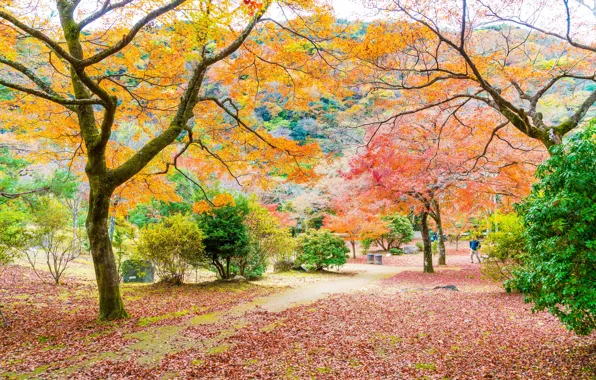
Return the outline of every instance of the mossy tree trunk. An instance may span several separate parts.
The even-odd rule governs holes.
[[[98,185],[97,179],[89,181],[92,183],[89,204],[89,211],[86,223],[87,232],[89,238],[99,294],[99,319],[116,319],[128,317],[128,315],[124,308],[120,292],[119,285],[120,279],[117,266],[113,252],[108,229],[108,217],[110,201],[112,191],[109,187]]]

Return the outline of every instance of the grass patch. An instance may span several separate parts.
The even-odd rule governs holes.
[[[199,315],[192,318],[189,322],[193,325],[216,324],[219,319],[220,313],[209,313],[207,314]]]
[[[231,345],[229,344],[222,344],[211,348],[207,351],[208,356],[209,355],[216,355],[220,353],[228,351],[231,347]]]
[[[416,363],[415,366],[416,369],[420,370],[424,370],[435,371],[436,369],[436,365],[433,363]]]
[[[147,326],[154,323],[164,320],[183,316],[187,315],[192,311],[190,310],[181,310],[183,311],[179,311],[165,314],[152,317],[146,317],[140,318],[139,323],[138,321],[138,326]]]
[[[268,324],[259,330],[262,332],[263,332],[267,333],[272,331],[279,327],[284,325],[284,322],[285,318],[283,318],[279,320]]]

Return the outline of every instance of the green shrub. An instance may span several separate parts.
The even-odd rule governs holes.
[[[419,252],[423,252],[424,250],[424,246],[423,242],[416,242],[416,246],[419,251]]]
[[[436,255],[438,252],[438,240],[436,240],[431,243],[431,249],[432,255]]]
[[[392,255],[402,255],[404,253],[402,249],[394,248],[390,248],[389,251]]]
[[[414,234],[413,226],[407,217],[399,214],[390,214],[382,217],[381,219],[388,222],[388,226],[391,232],[382,235],[376,240],[377,244],[385,250],[389,250],[392,248],[400,248],[402,244],[412,241]]]
[[[174,284],[181,284],[190,265],[197,265],[204,262],[204,247],[203,242],[204,234],[190,216],[176,215],[164,218],[162,222],[150,224],[141,230],[138,248],[138,252],[141,258],[149,260],[156,266],[156,270],[162,281]]]
[[[338,268],[346,263],[346,255],[350,252],[344,241],[339,237],[332,235],[329,231],[321,230],[311,231],[299,236],[299,250],[300,254],[297,260],[297,265],[302,265],[310,270],[320,270],[330,268],[334,266]]]
[[[275,272],[287,272],[291,270],[295,265],[294,261],[290,260],[279,260],[274,263],[273,268]]]
[[[521,219],[517,214],[513,213],[505,214],[496,213],[491,216],[491,222],[495,227],[492,232],[488,235],[484,243],[484,251],[487,256],[482,267],[482,272],[489,277],[497,281],[503,281],[511,278],[513,271],[521,265],[524,254],[524,249],[523,224]]]
[[[289,229],[281,225],[278,219],[268,209],[264,207],[255,199],[251,199],[248,204],[249,211],[244,220],[249,239],[246,255],[235,257],[232,261],[232,270],[237,273],[248,278],[258,277],[263,275],[267,268],[270,260],[277,258],[280,260],[289,260],[294,253],[296,244],[295,239],[292,237]]]
[[[579,132],[562,144],[551,148],[551,157],[536,170],[537,183],[533,186],[531,194],[518,206],[517,211],[522,217],[525,229],[523,233],[526,253],[521,267],[513,272],[513,279],[506,282],[506,290],[516,289],[524,293],[526,301],[533,302],[535,310],[547,310],[556,316],[569,328],[580,334],[590,334],[596,327],[596,254],[596,224],[594,219],[596,214],[596,170],[596,119],[585,131]]]
[[[366,238],[361,241],[361,245],[363,249],[363,254],[367,254],[373,242],[373,239],[369,238]]]
[[[235,270],[239,270],[238,262],[249,254],[249,248],[250,238],[245,225],[244,220],[249,211],[248,203],[246,199],[238,198],[235,203],[213,208],[210,212],[206,212],[198,215],[198,219],[199,225],[205,235],[203,242],[205,246],[205,256],[209,263],[221,279],[230,279]],[[233,265],[232,260],[237,262]]]
[[[26,228],[28,219],[28,214],[6,204],[0,204],[0,267],[10,264],[18,255],[19,250],[25,242],[27,232]]]

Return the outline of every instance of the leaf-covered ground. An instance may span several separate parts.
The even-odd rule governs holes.
[[[0,330],[0,351],[9,353],[0,359],[1,372],[42,377],[111,378],[284,378],[481,379],[593,379],[596,375],[596,335],[578,338],[547,313],[533,313],[518,295],[507,295],[499,286],[481,277],[478,264],[467,264],[467,256],[452,254],[447,259],[453,265],[429,276],[418,272],[404,272],[356,292],[334,295],[322,300],[276,313],[265,312],[253,298],[275,292],[272,288],[252,285],[226,284],[172,288],[137,286],[125,287],[125,301],[135,317],[127,321],[115,323],[95,322],[96,309],[91,286],[77,283],[61,288],[40,284],[31,277],[30,285],[22,285],[29,272],[15,269],[7,292],[3,283],[0,299],[14,323],[12,330]],[[456,285],[459,291],[431,289],[444,285]]]
[[[70,367],[78,370],[77,366],[104,362],[103,358],[116,358],[121,350],[147,338],[156,338],[157,342],[148,342],[148,346],[167,339],[182,324],[197,316],[210,315],[229,310],[233,306],[248,302],[257,297],[273,293],[277,288],[238,283],[210,283],[172,287],[157,285],[124,285],[122,291],[127,310],[133,316],[128,320],[116,322],[100,322],[96,320],[98,312],[95,286],[89,282],[70,279],[62,286],[44,284],[28,269],[15,266],[5,270],[0,281],[0,305],[4,305],[3,311],[11,324],[10,329],[0,328],[0,376],[10,374],[40,374]],[[162,334],[151,334],[158,329]],[[176,328],[168,330],[172,325]]]
[[[593,379],[596,375],[596,336],[578,337],[568,331],[553,317],[545,313],[532,313],[530,305],[524,304],[520,296],[506,294],[496,285],[482,279],[477,265],[465,265],[459,270],[442,270],[431,276],[416,272],[405,272],[364,291],[353,294],[334,296],[311,305],[290,309],[278,314],[255,312],[246,317],[252,322],[227,341],[231,349],[209,357],[196,350],[190,350],[167,358],[170,368],[184,368],[184,376],[227,378],[359,378],[516,379]],[[456,285],[460,291],[431,289],[442,285]],[[199,366],[185,366],[185,361],[203,363]]]

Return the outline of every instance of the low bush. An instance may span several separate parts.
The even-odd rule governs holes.
[[[481,271],[488,277],[497,281],[503,281],[512,278],[512,273],[521,265],[524,255],[524,247],[525,241],[523,235],[524,229],[522,221],[520,217],[513,213],[505,214],[496,213],[490,218],[494,226],[499,227],[493,232],[489,233],[486,239],[484,252],[487,256]]]
[[[394,248],[390,248],[389,251],[392,255],[402,255],[404,253],[402,249]]]
[[[183,283],[185,275],[190,265],[196,266],[204,261],[203,233],[191,217],[177,214],[166,218],[161,222],[151,224],[141,230],[140,238],[138,246],[138,252],[141,258],[149,260],[156,266],[157,273],[160,277],[161,281],[177,285]]]
[[[373,239],[369,238],[366,238],[361,241],[361,245],[363,249],[363,254],[367,254],[373,242]]]
[[[275,272],[286,272],[291,271],[293,267],[294,269],[295,263],[295,262],[291,260],[279,260],[274,263],[273,268]]]
[[[424,246],[422,242],[416,242],[415,246],[416,246],[419,251],[420,252],[424,252]]]
[[[310,270],[320,270],[330,268],[334,266],[338,268],[346,263],[346,255],[350,252],[342,238],[332,235],[329,231],[321,230],[316,231],[310,231],[304,234],[299,237],[299,256],[296,263],[299,267],[301,265]]]

